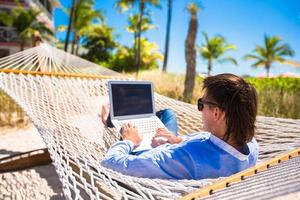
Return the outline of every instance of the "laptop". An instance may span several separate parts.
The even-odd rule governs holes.
[[[142,142],[138,147],[133,150],[136,152],[151,149],[151,143],[152,139],[156,132],[157,128],[166,128],[164,125],[156,115],[154,101],[153,89],[153,85],[151,81],[108,81],[109,94],[110,110],[111,120],[113,124],[117,129],[119,131],[124,123],[131,123],[137,128],[138,132],[142,137]]]

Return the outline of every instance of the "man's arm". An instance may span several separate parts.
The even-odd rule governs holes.
[[[139,155],[130,155],[131,151],[133,150],[134,144],[131,140],[123,140],[115,143],[109,150],[105,158],[101,163],[104,166],[127,175],[130,175],[138,177],[154,178],[173,179],[190,179],[194,178],[194,164],[189,153],[180,145],[169,145],[167,144],[148,151]]]

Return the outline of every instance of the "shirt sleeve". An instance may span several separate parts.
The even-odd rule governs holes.
[[[174,145],[166,144],[155,148],[140,154],[141,155],[131,155],[133,148],[133,142],[124,140],[117,142],[109,149],[105,158],[101,163],[103,166],[114,170],[122,173],[128,175],[139,177],[151,178],[174,179],[191,179],[195,177],[194,163],[192,159],[190,154],[185,150],[184,146],[180,145]]]

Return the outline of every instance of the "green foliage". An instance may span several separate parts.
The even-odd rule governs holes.
[[[284,43],[282,45],[282,41],[280,37],[275,36],[271,37],[267,35],[265,35],[264,40],[264,44],[263,46],[259,45],[257,45],[255,49],[253,51],[254,54],[248,54],[244,56],[244,59],[249,60],[253,60],[254,62],[251,66],[256,67],[264,66],[267,72],[267,76],[269,77],[269,71],[272,65],[272,63],[276,62],[278,63],[285,64],[293,66],[299,66],[300,64],[294,61],[288,60],[285,59],[286,56],[292,57],[294,54],[294,52],[289,45]]]
[[[62,25],[58,26],[57,31],[61,31],[62,32],[66,31],[72,27],[73,37],[72,48],[71,53],[74,54],[78,55],[79,47],[79,42],[80,44],[82,38],[84,38],[89,35],[90,32],[94,25],[105,21],[105,19],[103,15],[101,10],[96,10],[92,7],[94,7],[95,0],[77,0],[79,1],[75,1],[74,8],[74,15],[72,19],[71,27],[66,27],[68,26]],[[72,9],[68,9],[63,7],[61,9],[68,17],[70,21],[70,18],[69,14]],[[76,50],[75,51],[75,46],[77,46]]]
[[[140,7],[140,4],[144,4],[144,6],[147,5],[155,6],[159,6],[160,5],[160,1],[158,0],[141,0],[143,1],[137,0],[117,0],[116,5],[116,6],[120,12],[125,12],[129,10],[131,8],[135,6],[135,5]]]
[[[197,3],[195,2],[192,2],[188,4],[187,7],[187,11],[192,15],[197,15],[197,12],[198,14],[201,10],[201,6]]]
[[[135,71],[134,64],[134,52],[132,48],[125,46],[120,46],[116,52],[113,56],[109,63],[109,67],[113,70],[120,72],[131,72]]]
[[[107,62],[112,59],[112,53],[114,49],[118,46],[118,43],[114,40],[113,33],[113,29],[109,27],[104,24],[100,25],[96,25],[90,26],[90,29],[86,37],[83,42],[83,46],[86,48],[87,52],[82,55],[82,57],[93,62],[103,65],[103,63]]]
[[[109,63],[110,68],[113,70],[120,72],[132,72],[136,70],[134,67],[134,49],[126,46],[120,46],[115,54]],[[141,69],[144,70],[152,69],[156,69],[159,67],[157,61],[163,59],[163,55],[158,51],[158,46],[154,43],[152,43],[146,40],[147,39],[142,39],[141,42],[142,50],[141,55]]]
[[[101,11],[99,10],[95,10],[93,9],[94,3],[94,1],[90,0],[79,0],[75,7],[75,13],[73,22],[73,26],[72,26],[75,32],[76,31],[80,33],[77,33],[81,35],[86,33],[84,29],[86,29],[86,27],[90,26],[92,22],[97,23],[101,22],[99,21],[104,21],[104,17]]]
[[[263,115],[276,117],[295,118],[300,119],[300,78],[287,78],[279,77],[277,78],[247,78],[246,80],[252,84],[257,89],[259,105],[258,103],[258,111],[260,115]]]
[[[52,34],[53,36],[53,33],[44,23],[39,21],[36,17],[42,12],[38,10],[33,8],[26,9],[18,5],[9,13],[1,12],[0,15],[0,21],[6,25],[9,26],[13,26],[16,30],[18,34],[18,36],[21,41],[21,50],[26,40],[32,39],[37,36],[47,38],[49,39]]]
[[[208,64],[208,75],[210,75],[212,69],[213,63],[213,61],[216,61],[220,63],[226,62],[230,62],[236,65],[237,65],[237,62],[234,58],[230,57],[223,57],[226,52],[230,50],[235,50],[236,46],[231,44],[227,44],[227,43],[224,37],[220,35],[210,38],[208,36],[204,31],[203,35],[205,39],[205,43],[200,47],[198,49],[200,54],[203,59],[207,60]]]
[[[129,32],[135,34],[137,34],[138,30],[139,20],[139,14],[132,14],[134,15],[130,15],[128,21],[129,24],[127,28],[125,29]],[[145,15],[142,20],[141,29],[141,31],[142,33],[152,29],[153,29],[157,28],[152,24],[152,19],[151,21],[150,15],[149,13],[145,13]]]
[[[300,78],[278,77],[276,78],[246,78],[247,81],[254,85],[257,90],[262,90],[266,88],[271,88],[282,91],[289,92],[295,92],[300,91]]]
[[[129,21],[129,31],[131,28],[131,32],[133,32],[134,36],[134,45],[133,49],[134,55],[134,64],[136,71],[137,75],[140,69],[144,68],[140,65],[144,64],[142,63],[144,59],[143,57],[142,59],[143,53],[141,49],[143,44],[142,43],[142,32],[147,30],[151,28],[151,26],[145,26],[146,24],[151,25],[151,21],[149,17],[149,15],[145,21],[143,16],[148,14],[147,7],[150,6],[154,6],[158,7],[160,4],[159,0],[141,0],[143,1],[137,0],[117,0],[116,5],[116,6],[121,12],[125,12],[130,9],[135,7],[136,5],[139,10],[139,14],[137,14],[133,15]],[[143,31],[143,25],[145,29]]]

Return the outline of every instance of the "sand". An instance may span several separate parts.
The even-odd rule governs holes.
[[[0,199],[14,199],[19,200],[27,199],[31,200],[32,199],[36,200],[37,199],[41,200],[46,199],[56,200],[63,199],[62,186],[56,173],[53,165],[46,165],[32,168],[8,173],[4,173],[0,174]],[[7,129],[9,128],[0,129],[0,158],[19,153],[42,148],[45,148],[45,145],[41,137],[37,131],[32,125],[28,125],[26,128],[16,129],[18,128]]]

